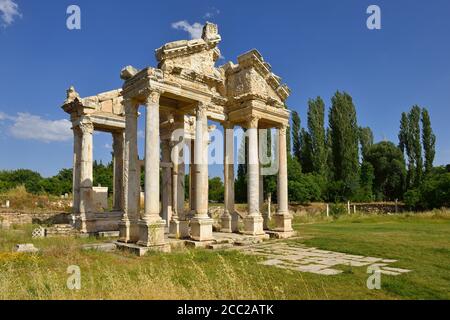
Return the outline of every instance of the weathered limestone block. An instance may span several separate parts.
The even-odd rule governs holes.
[[[126,80],[130,79],[134,76],[139,72],[139,70],[131,66],[126,66],[126,67],[122,69],[120,76],[120,77],[122,80]]]
[[[100,103],[100,108],[101,112],[108,113],[112,113],[113,111],[113,101],[111,100],[106,100]]]
[[[21,253],[36,253],[40,251],[39,249],[34,246],[34,244],[17,244],[15,248],[15,251]]]
[[[101,212],[107,210],[108,208],[108,187],[93,187],[92,190],[92,198],[93,210],[97,212]]]
[[[119,89],[115,90],[112,90],[107,92],[101,93],[97,95],[99,102],[103,102],[109,100],[111,100],[120,96],[121,92],[121,90]]]

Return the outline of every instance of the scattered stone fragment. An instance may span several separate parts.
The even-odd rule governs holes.
[[[314,273],[322,275],[328,275],[326,276],[332,275],[336,275],[342,273],[342,271],[341,270],[331,269],[321,269],[323,270],[313,271],[311,272]]]
[[[350,266],[355,267],[360,267],[369,265],[371,263],[366,262],[354,261],[350,261],[349,264]]]
[[[34,244],[17,244],[15,248],[15,251],[21,253],[34,253],[39,252],[39,249],[34,246]]]
[[[82,246],[82,249],[85,250],[93,250],[105,252],[110,252],[115,251],[117,247],[116,244],[112,243],[102,243],[98,244],[87,244]]]
[[[265,265],[272,266],[278,265],[283,263],[283,261],[275,259],[269,259],[271,260],[267,260],[261,263],[261,264]]]
[[[387,263],[393,263],[397,262],[397,260],[391,259],[384,259],[380,262]]]
[[[411,270],[398,268],[390,267],[383,267],[383,270],[386,270],[394,272],[402,273],[406,273],[411,272]]]
[[[400,273],[389,271],[381,269],[380,272],[382,274],[388,275],[392,275],[395,276],[400,275]]]

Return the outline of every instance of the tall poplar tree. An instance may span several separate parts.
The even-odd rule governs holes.
[[[310,158],[312,167],[312,171],[321,175],[325,174],[327,165],[327,155],[325,137],[324,118],[325,106],[324,101],[318,96],[315,100],[309,100],[308,119],[309,138],[310,144],[309,148],[310,154]]]
[[[373,144],[374,142],[374,138],[372,130],[368,127],[360,127],[359,130],[359,139],[360,141],[362,158],[364,159],[369,149]]]
[[[424,152],[425,166],[425,173],[428,174],[432,171],[435,155],[435,151],[436,137],[433,132],[431,125],[431,120],[427,109],[423,107],[422,114],[422,140]]]
[[[331,132],[334,172],[335,180],[343,182],[346,189],[344,194],[348,197],[353,195],[358,186],[359,158],[359,129],[357,124],[356,111],[351,96],[344,92],[342,93],[338,91],[332,98],[332,106],[330,110],[329,121],[329,125]]]
[[[301,166],[304,173],[309,173],[313,172],[313,167],[312,152],[311,145],[312,147],[311,137],[309,133],[303,128],[301,129],[300,140],[301,148],[299,161]]]
[[[423,166],[422,150],[421,139],[420,120],[421,116],[421,108],[415,104],[412,108],[408,116],[409,127],[408,142],[410,146],[411,153],[411,157],[413,162],[413,167],[414,172],[411,172],[412,184],[415,188],[419,186],[422,178]]]
[[[408,143],[408,127],[409,129],[408,115],[404,112],[403,111],[401,118],[400,125],[400,129],[398,137],[399,141],[399,147],[405,157],[405,151],[408,155],[409,154],[408,149],[407,151]]]
[[[301,127],[301,121],[298,112],[294,111],[292,113],[292,134],[293,150],[293,154],[295,158],[299,161],[300,161],[301,151],[301,146],[300,137],[301,131],[300,133]]]

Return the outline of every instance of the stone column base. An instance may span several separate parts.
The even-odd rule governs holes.
[[[263,218],[263,229],[265,230],[269,230],[269,223],[270,219],[268,215],[269,214],[266,214],[262,216]]]
[[[194,217],[191,221],[191,239],[198,241],[210,241],[214,239],[213,236],[213,226],[214,220],[209,218],[200,218]]]
[[[244,231],[243,233],[247,235],[261,235],[265,234],[264,232],[263,225],[263,221],[264,219],[260,216],[248,216],[244,218]]]
[[[239,216],[235,211],[232,215],[231,228],[233,233],[235,233],[239,232]]]
[[[119,239],[118,241],[125,243],[135,243],[139,241],[139,227],[137,223],[138,222],[132,222],[128,220],[124,221],[119,222]]]
[[[283,232],[291,232],[293,231],[292,226],[292,215],[288,213],[278,213],[273,216],[275,223],[275,227],[274,231]]]
[[[220,231],[224,233],[231,233],[233,232],[232,227],[232,216],[229,214],[225,214],[221,216],[221,229]]]
[[[165,231],[166,221],[162,220],[150,221],[143,220],[138,223],[139,229],[139,236],[140,234],[139,240],[137,244],[144,247],[160,246],[165,244]]]
[[[189,221],[183,220],[172,220],[171,222],[170,220],[169,232],[169,236],[170,238],[181,239],[189,238]]]
[[[74,227],[81,233],[88,233],[87,222],[87,220],[85,216],[83,215],[75,215],[74,220]]]

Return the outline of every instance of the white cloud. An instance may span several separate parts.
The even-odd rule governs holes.
[[[26,113],[18,113],[16,117],[7,117],[7,119],[12,120],[13,123],[9,130],[10,134],[14,137],[19,139],[40,141],[46,143],[68,141],[73,138],[73,134],[71,130],[71,122],[65,119],[59,120],[48,120],[44,119],[39,116],[33,115]]]
[[[197,22],[196,22],[191,25],[188,21],[185,20],[172,23],[171,27],[177,30],[182,30],[188,32],[192,40],[193,39],[197,39],[201,38],[203,29],[203,25]]]
[[[205,13],[204,18],[209,19],[214,17],[215,16],[220,14],[220,10],[216,8],[212,8],[211,10]]]
[[[112,150],[112,146],[110,144],[106,143],[104,146],[105,149]]]
[[[16,16],[21,18],[21,15],[18,9],[18,5],[12,0],[0,0],[0,10],[2,23],[4,27],[8,26],[13,23]]]

